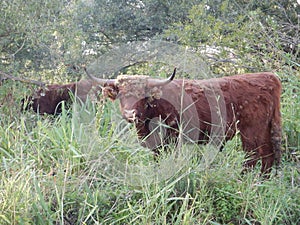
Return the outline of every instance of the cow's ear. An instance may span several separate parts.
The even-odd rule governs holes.
[[[105,98],[110,98],[111,100],[115,100],[117,98],[118,92],[118,88],[114,85],[109,85],[102,88],[102,93]]]

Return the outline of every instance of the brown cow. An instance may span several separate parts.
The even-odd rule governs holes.
[[[164,138],[159,144],[166,144],[173,136],[177,141],[180,133],[185,138],[201,143],[211,140],[218,144],[233,138],[238,130],[240,134],[243,148],[249,157],[245,164],[246,167],[254,167],[260,158],[262,161],[261,172],[266,174],[270,172],[273,164],[279,165],[281,154],[281,123],[280,106],[281,82],[274,74],[266,72],[238,75],[227,77],[202,80],[174,79],[175,71],[167,80],[153,79],[146,76],[120,76],[116,79],[104,80],[88,75],[96,82],[104,87],[102,91],[104,95],[114,100],[119,98],[120,102],[121,113],[126,120],[135,124],[139,138],[142,140],[142,144],[153,149],[158,145],[153,135],[152,120],[163,121],[165,125]]]
[[[73,98],[76,97],[76,100],[79,101],[85,102],[88,97],[93,98],[97,97],[100,92],[101,94],[101,88],[94,82],[90,80],[82,80],[80,81],[62,85],[58,84],[52,84],[38,90],[34,95],[22,100],[22,109],[29,110],[27,109],[32,109],[36,112],[40,114],[51,114],[55,115],[61,113],[62,109],[62,102],[68,104],[72,103]]]

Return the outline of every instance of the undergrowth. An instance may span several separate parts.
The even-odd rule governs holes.
[[[299,92],[299,79],[284,84],[287,89],[283,92],[282,107],[284,134],[284,148],[283,163],[277,173],[273,172],[269,180],[262,180],[259,176],[259,167],[241,176],[244,157],[238,137],[227,143],[224,150],[217,155],[213,163],[207,168],[200,167],[202,153],[206,150],[206,146],[184,145],[179,153],[164,154],[158,162],[153,160],[152,153],[139,145],[133,127],[120,119],[116,104],[108,103],[104,106],[90,104],[74,109],[64,110],[59,117],[36,115],[31,112],[20,112],[18,105],[21,97],[9,96],[5,90],[17,89],[18,83],[8,83],[1,87],[1,98],[5,97],[11,101],[3,101],[0,110],[0,158],[1,162],[0,199],[0,224],[188,224],[300,224],[299,130],[298,118],[300,99],[294,93]]]

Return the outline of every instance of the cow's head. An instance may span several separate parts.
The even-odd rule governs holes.
[[[169,78],[165,79],[154,79],[148,76],[140,75],[137,76],[123,75],[118,76],[117,79],[113,79],[107,80],[94,77],[88,74],[89,77],[102,86],[102,91],[104,96],[109,98],[113,100],[119,99],[120,103],[121,112],[124,119],[131,123],[140,121],[145,119],[149,116],[144,113],[151,113],[155,101],[161,98],[162,94],[162,88],[173,80],[176,72],[176,67],[173,73]]]

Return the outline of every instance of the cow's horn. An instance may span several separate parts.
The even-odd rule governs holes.
[[[108,85],[113,84],[115,83],[115,79],[104,79],[98,78],[92,75],[87,71],[85,67],[84,66],[84,70],[89,78],[96,82],[98,85],[103,87],[105,84]]]
[[[148,87],[161,86],[165,85],[169,83],[174,79],[176,72],[176,68],[174,68],[174,70],[171,76],[166,79],[161,80],[157,79],[149,79],[148,82]]]

